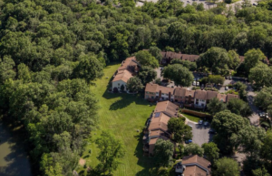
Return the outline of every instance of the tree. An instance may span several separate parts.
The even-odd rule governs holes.
[[[159,67],[159,63],[158,60],[147,51],[145,50],[141,51],[139,51],[136,55],[136,60],[143,66],[149,66],[153,68],[155,68]]]
[[[230,61],[229,66],[231,69],[235,69],[236,71],[236,69],[239,65],[241,61],[240,60],[239,56],[234,50],[230,50],[229,49],[228,54]]]
[[[246,70],[249,72],[251,68],[255,67],[261,61],[265,59],[265,55],[263,53],[260,49],[250,49],[252,50],[248,50],[245,54],[244,62],[245,64]]]
[[[225,104],[222,102],[217,98],[212,98],[214,99],[211,99],[207,105],[207,108],[209,112],[213,115],[214,115],[219,112],[227,109]]]
[[[238,145],[242,146],[243,151],[246,152],[250,153],[251,158],[252,157],[258,157],[265,137],[265,131],[261,128],[257,128],[251,125],[247,125],[236,134],[237,135],[232,136],[233,140],[235,140],[237,144]]]
[[[202,148],[204,149],[204,154],[208,160],[212,162],[212,163],[219,158],[219,150],[217,146],[214,142],[208,142],[210,143],[206,143],[202,144]]]
[[[152,68],[147,66],[142,66],[140,70],[138,76],[141,80],[144,85],[145,85],[150,82],[154,80],[157,76],[157,72]]]
[[[231,99],[227,104],[227,107],[231,112],[241,116],[246,117],[250,116],[252,113],[252,111],[248,103],[247,103],[240,99],[236,98],[235,99]]]
[[[250,82],[256,86],[259,87],[267,86],[268,87],[272,86],[272,79],[270,75],[272,74],[272,69],[265,64],[261,63],[259,63],[254,67],[250,69],[249,78]]]
[[[116,170],[120,162],[118,159],[123,158],[125,154],[124,148],[120,141],[116,139],[115,138],[113,135],[108,132],[103,131],[100,138],[98,138],[95,142],[100,150],[100,152],[97,158],[101,163],[97,166],[98,170],[99,170],[103,173],[107,172],[112,173],[112,171]]]
[[[183,118],[171,118],[168,122],[167,126],[169,131],[174,134],[174,140],[177,142],[181,143],[187,140],[192,139],[192,132],[191,128],[187,125],[185,125],[185,119]]]
[[[138,77],[131,77],[127,82],[127,86],[126,84],[127,89],[131,92],[137,92],[142,90],[144,86],[143,85],[141,81]]]
[[[31,76],[29,70],[29,68],[24,64],[22,63],[18,65],[18,79],[19,79],[26,83],[31,81]]]
[[[226,110],[219,112],[214,116],[212,121],[211,126],[217,133],[214,137],[214,142],[215,142],[222,153],[228,153],[228,154],[233,152],[233,147],[234,147],[236,143],[232,140],[232,136],[236,134],[242,129],[246,126],[250,124],[249,123],[248,119],[246,119],[238,115],[234,114],[227,110]]]
[[[225,158],[218,159],[220,160],[215,161],[215,165],[214,167],[216,168],[214,172],[215,175],[234,176],[238,176],[240,175],[239,166],[238,168],[238,163],[234,160],[233,159],[224,157]]]
[[[254,102],[254,103],[256,106],[265,110],[267,110],[267,109],[272,103],[272,87],[264,87],[259,93],[258,92],[256,97],[255,95]]]
[[[265,137],[264,142],[261,148],[261,158],[263,158],[268,164],[269,162],[271,167],[272,163],[271,165],[272,156],[272,147],[271,149],[272,143],[272,132],[270,131],[268,131]]]
[[[205,53],[201,54],[199,59],[197,61],[197,67],[200,68],[209,68],[209,71],[213,73],[212,74],[224,75],[228,75],[229,73],[229,69],[230,59],[226,50],[222,48],[214,47],[213,47],[209,49]]]
[[[246,91],[247,85],[243,84],[243,83],[239,81],[237,82],[232,86],[238,91],[239,95],[239,96],[242,100],[246,100],[247,99],[246,95],[247,97],[247,92]]]
[[[168,65],[168,66],[164,68],[163,73],[164,78],[170,79],[174,81],[175,83],[175,85],[186,86],[190,86],[192,83],[194,79],[194,77],[192,73],[186,68],[178,64],[173,64],[175,65]]]
[[[186,145],[184,149],[184,154],[187,155],[196,155],[203,156],[204,152],[204,149],[199,146],[200,145],[193,143],[189,143],[191,144]]]
[[[155,162],[156,160],[158,165],[167,167],[171,165],[172,161],[172,158],[174,150],[174,144],[168,140],[158,139],[155,145],[154,152]]]
[[[261,167],[263,168],[257,168],[259,169],[252,170],[253,176],[270,176],[270,175],[265,168],[266,167]]]
[[[225,78],[220,75],[210,75],[207,77],[205,77],[200,80],[201,83],[204,84],[209,83],[213,83],[219,85],[223,85],[225,80]]]
[[[9,56],[4,56],[2,61],[2,59],[0,59],[0,79],[1,83],[3,83],[7,80],[10,79],[14,79],[16,75],[16,73],[13,69],[15,65],[15,64],[11,57]]]
[[[162,56],[161,51],[158,47],[154,46],[153,46],[149,48],[149,53],[157,59],[160,64],[161,59],[162,61]]]
[[[180,64],[185,67],[189,69],[191,71],[195,71],[197,68],[197,66],[195,62],[192,62],[187,60],[175,59],[174,59],[169,63],[174,64]]]

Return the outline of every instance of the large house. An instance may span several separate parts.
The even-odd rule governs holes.
[[[197,90],[190,90],[186,88],[180,87],[174,88],[164,87],[157,84],[149,83],[146,85],[145,92],[145,99],[149,100],[150,101],[156,101],[169,100],[173,102],[176,102],[197,108],[204,108],[208,104],[211,99],[216,98],[225,103],[234,98],[239,98],[239,96],[234,94],[221,94],[215,91]]]
[[[118,69],[112,81],[112,90],[118,90],[118,91],[122,90],[122,86],[125,92],[126,91],[126,87],[127,81],[137,73],[139,69],[139,65],[137,61],[136,60],[135,55],[134,57],[130,57],[123,61],[121,65]]]
[[[155,147],[155,145],[158,139],[169,140],[170,138],[170,133],[169,133],[167,125],[170,118],[179,116],[178,115],[178,111],[179,107],[173,103],[169,101],[161,101],[163,102],[158,102],[155,108],[155,109],[147,123],[147,131],[143,138],[144,146],[143,150],[149,154],[153,154],[153,151]]]
[[[193,155],[189,156],[186,156],[182,158],[182,161],[178,162],[175,166],[175,170],[176,174],[186,176],[211,176],[211,163],[207,160],[204,158],[197,155]]]

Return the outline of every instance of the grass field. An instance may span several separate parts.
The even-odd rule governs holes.
[[[126,154],[124,158],[120,161],[123,163],[119,165],[118,169],[114,172],[113,176],[136,176],[134,175],[142,176],[149,175],[148,171],[153,165],[152,158],[147,157],[143,156],[142,147],[142,133],[141,133],[147,119],[150,115],[155,106],[150,106],[148,102],[144,100],[142,96],[137,95],[121,94],[116,94],[108,93],[106,90],[111,77],[120,65],[121,64],[109,66],[104,69],[104,77],[96,81],[94,86],[91,86],[91,90],[96,94],[96,96],[99,100],[99,106],[100,108],[98,113],[100,121],[99,129],[93,132],[91,141],[86,148],[86,150],[82,157],[86,160],[86,165],[92,168],[96,166],[99,162],[96,158],[99,150],[93,141],[98,137],[103,130],[112,132],[115,136],[123,142],[126,150]],[[77,170],[81,171],[81,175],[85,175],[83,172],[83,168]],[[89,150],[92,150],[90,155]],[[137,132],[138,129],[141,132]]]
[[[188,119],[192,121],[197,122],[200,120],[201,120],[201,118],[187,114],[182,113],[182,115],[183,115],[188,118]]]

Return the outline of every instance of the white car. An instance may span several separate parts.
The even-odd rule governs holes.
[[[196,85],[199,86],[199,82],[196,82]]]
[[[198,124],[201,125],[203,124],[203,120],[199,120]]]
[[[193,84],[193,86],[196,86],[196,81],[194,81]]]
[[[228,90],[229,89],[227,85],[225,88],[225,90]]]

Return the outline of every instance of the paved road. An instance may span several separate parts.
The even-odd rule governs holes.
[[[212,135],[208,133],[210,129],[210,127],[205,127],[202,125],[195,124],[194,122],[189,122],[186,124],[192,127],[193,138],[192,141],[200,146],[204,143],[207,143],[211,141],[213,135]]]

